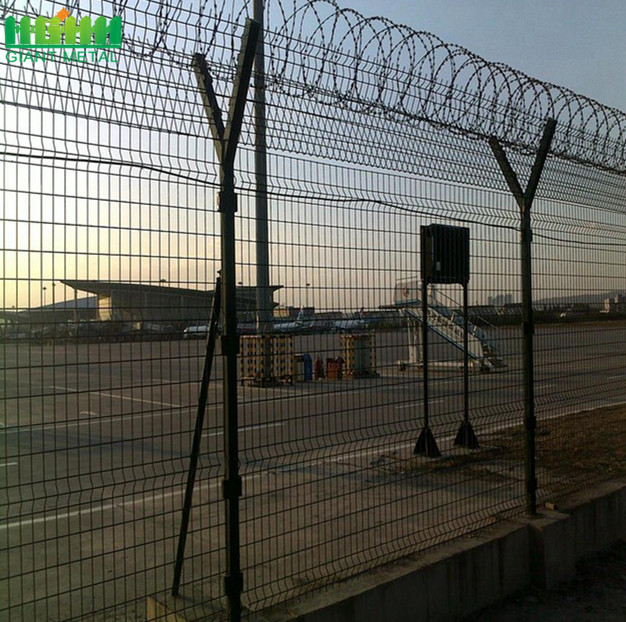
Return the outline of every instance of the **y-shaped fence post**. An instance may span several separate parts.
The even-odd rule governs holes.
[[[535,464],[536,456],[535,442],[536,438],[536,422],[534,396],[534,374],[533,347],[534,319],[532,303],[532,240],[531,209],[535,194],[556,128],[556,121],[550,118],[546,124],[527,186],[526,191],[523,191],[502,147],[496,138],[490,138],[489,143],[509,187],[521,210],[521,266],[523,329],[523,363],[525,427],[525,457],[527,513],[535,516],[537,507],[537,484]]]
[[[248,90],[260,28],[259,22],[247,20],[240,52],[233,91],[230,101],[227,122],[225,126],[204,56],[195,53],[193,64],[213,138],[220,165],[220,188],[218,207],[221,217],[221,271],[223,283],[222,304],[222,335],[221,344],[224,361],[223,377],[225,478],[223,482],[223,494],[226,504],[226,562],[225,591],[228,601],[229,622],[239,622],[241,618],[241,594],[243,590],[243,579],[240,560],[239,501],[242,492],[242,480],[239,473],[238,437],[237,374],[237,357],[239,349],[237,330],[235,233],[235,214],[237,210],[237,197],[234,184],[234,163],[236,150],[241,131]]]

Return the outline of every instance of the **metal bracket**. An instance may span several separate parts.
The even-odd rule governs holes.
[[[239,573],[232,575],[224,575],[224,589],[227,596],[240,594],[243,591],[244,583],[243,573]]]
[[[236,213],[238,210],[238,197],[237,193],[233,192],[217,192],[217,198],[218,212],[230,211],[232,213]]]
[[[231,351],[230,348],[234,348],[234,352],[239,355],[240,349],[240,342],[239,335],[235,334],[231,335],[226,334],[221,336],[221,351],[223,356],[227,355],[228,352]]]
[[[228,499],[236,497],[241,497],[243,492],[242,487],[242,479],[239,475],[237,477],[222,481],[222,494],[224,499]]]

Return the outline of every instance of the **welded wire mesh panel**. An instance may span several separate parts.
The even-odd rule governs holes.
[[[266,74],[249,97],[235,169],[238,198],[235,247],[237,284],[239,461],[243,487],[239,525],[246,611],[253,612],[488,525],[522,510],[525,504],[522,298],[519,231],[521,214],[486,139],[497,137],[524,187],[545,122],[555,117],[557,130],[533,208],[535,364],[539,499],[544,502],[602,478],[623,475],[624,402],[625,247],[623,113],[482,59],[429,35],[339,9],[333,1],[266,2]],[[210,313],[222,247],[215,197],[221,176],[191,59],[194,52],[205,54],[219,106],[226,111],[236,77],[236,57],[250,3],[215,2],[179,7],[166,2],[94,3],[67,6],[71,18],[119,15],[123,24],[123,45],[109,58],[25,58],[15,51],[0,60],[2,319],[0,618],[9,620],[144,619],[157,605],[182,612],[196,603],[215,619],[226,619],[227,538],[223,492],[223,378],[220,348],[213,364],[179,598],[170,597]],[[431,225],[467,228],[470,239],[466,309],[459,280],[422,285],[421,229]],[[269,281],[261,293],[257,206],[259,195],[267,201]],[[257,180],[255,110],[264,91],[267,180]],[[6,8],[2,18],[53,16],[55,6]],[[438,457],[413,453],[425,428],[435,441]],[[469,423],[478,444],[458,443],[462,422]],[[442,262],[456,250],[444,244]],[[270,308],[258,308],[270,291]]]
[[[624,264],[626,213],[623,205],[611,201],[612,196],[622,195],[626,188],[623,177],[597,172],[593,175],[576,165],[570,165],[564,169],[581,189],[579,200],[574,204],[563,202],[537,204],[534,247],[536,267],[535,288],[536,312],[541,322],[537,331],[536,354],[537,407],[539,419],[538,446],[542,498],[549,500],[592,483],[622,475],[626,434],[624,427],[626,392],[624,360],[626,308],[624,304],[625,277]],[[563,175],[562,167],[550,166],[546,171],[546,187]]]
[[[402,176],[361,172],[348,166],[335,166],[332,189],[313,182],[326,176],[303,161],[297,166],[290,162],[290,184],[302,175],[297,198],[271,198],[272,259],[272,273],[282,286],[275,299],[295,316],[297,309],[310,309],[310,317],[301,323],[276,321],[275,328],[290,333],[295,349],[313,363],[308,381],[304,369],[300,381],[273,388],[246,387],[242,406],[243,420],[266,429],[247,438],[241,453],[245,459],[243,528],[248,601],[254,608],[324,585],[491,522],[523,504],[522,466],[487,448],[476,452],[455,448],[454,441],[463,417],[462,353],[453,327],[461,316],[461,292],[458,286],[442,286],[431,292],[440,322],[430,345],[433,374],[430,397],[431,428],[446,458],[442,463],[412,456],[421,427],[424,407],[419,345],[411,339],[420,326],[420,226],[429,222],[450,223],[445,211],[429,200],[433,187]],[[479,437],[521,423],[519,328],[510,325],[495,327],[501,319],[491,308],[492,318],[478,316],[477,300],[495,295],[515,296],[516,286],[506,260],[514,265],[516,234],[505,227],[506,217],[502,216],[502,227],[471,226],[472,250],[472,320],[481,339],[471,337],[481,356],[471,361],[470,399],[473,426]],[[470,190],[438,184],[436,199],[461,219],[471,211]],[[502,365],[506,373],[482,374],[483,366],[491,366],[480,339],[493,344],[493,365]],[[413,201],[413,209],[402,210],[389,205],[394,201]],[[353,206],[352,192],[372,197]],[[493,460],[477,469],[470,464],[489,455]],[[501,264],[495,270],[491,258],[498,256]]]
[[[167,594],[172,580],[182,503],[204,355],[206,329],[219,263],[219,238],[214,203],[216,169],[204,125],[199,132],[202,111],[197,102],[197,85],[186,60],[131,42],[134,28],[156,36],[159,27],[153,5],[129,14],[125,24],[126,43],[107,61],[15,60],[3,53],[0,121],[2,148],[2,305],[2,489],[0,617],[5,620],[112,619],[144,619],[147,595]],[[222,476],[221,363],[215,362],[210,390],[183,575],[189,590],[201,588],[205,598],[221,602],[224,565],[220,482]],[[112,13],[111,5],[68,7],[75,18]],[[54,6],[43,4],[40,15],[53,15]],[[162,120],[179,122],[177,131]]]

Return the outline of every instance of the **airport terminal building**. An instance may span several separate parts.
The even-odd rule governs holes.
[[[161,285],[141,284],[94,280],[62,280],[63,284],[79,292],[94,294],[97,298],[97,319],[101,321],[166,323],[186,325],[207,322],[214,295],[214,290],[206,291]],[[237,306],[240,311],[239,321],[254,321],[256,306],[256,286],[237,286]],[[273,286],[272,291],[278,290],[281,286]]]

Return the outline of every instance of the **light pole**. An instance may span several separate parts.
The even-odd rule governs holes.
[[[268,203],[266,117],[264,34],[264,0],[253,0],[253,19],[262,25],[255,55],[254,94],[255,154],[255,173],[256,195],[255,207],[256,223],[256,262],[257,284],[256,300],[257,314],[257,333],[263,336],[261,349],[263,360],[263,382],[271,382],[271,334],[273,327],[273,295],[270,286],[269,259]]]
[[[45,286],[42,287],[43,297],[42,308],[46,306],[46,295],[47,287]]]
[[[55,326],[57,321],[55,303],[56,305],[55,294],[55,290],[56,284],[53,280],[52,285],[52,321]]]

